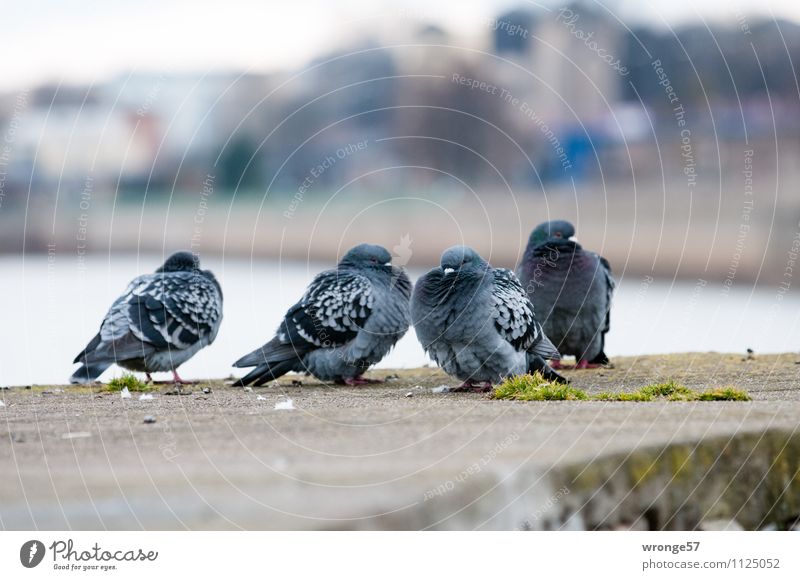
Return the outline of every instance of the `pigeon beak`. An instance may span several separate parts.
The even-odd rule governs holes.
[[[578,242],[578,240],[576,236],[572,236],[568,238],[568,240],[573,242],[576,243]]]
[[[444,268],[443,271],[445,275],[452,273],[455,271],[453,268],[451,268],[447,267],[449,268]]]
[[[392,264],[392,262],[390,261],[387,262],[382,265],[387,266],[391,266]]]

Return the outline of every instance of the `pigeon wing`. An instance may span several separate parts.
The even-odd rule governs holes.
[[[492,289],[492,314],[496,328],[503,338],[514,346],[518,350],[528,350],[540,336],[541,332],[533,313],[533,307],[517,277],[510,270],[498,268],[494,270],[494,285]]]
[[[540,355],[545,358],[559,358],[558,351],[546,337],[539,323],[535,318],[533,306],[520,282],[513,272],[506,269],[499,268],[494,270],[494,285],[492,291],[492,313],[495,323],[495,327],[502,337],[519,351],[527,351]]]
[[[139,339],[160,348],[187,349],[201,341],[210,342],[215,338],[221,317],[221,300],[216,287],[207,277],[195,272],[174,272],[174,273],[154,275],[149,284],[141,286],[133,291],[129,304],[128,314],[131,323],[130,330]]]
[[[606,302],[605,306],[606,310],[606,314],[604,327],[602,331],[605,335],[610,329],[610,312],[613,292],[616,286],[616,281],[613,276],[610,264],[606,259],[599,255],[599,258],[603,272],[605,276],[606,286]]]
[[[353,339],[373,312],[375,298],[372,285],[366,277],[358,273],[340,270],[330,270],[320,274],[313,280],[302,299],[287,311],[278,333],[279,342],[304,349],[327,348],[341,346]]]
[[[215,285],[204,276],[191,272],[175,272],[141,276],[133,281],[123,295],[115,301],[102,323],[99,335],[100,341],[90,353],[88,349],[78,357],[82,361],[120,360],[142,357],[155,351],[170,348],[181,350],[191,347],[202,340],[209,344],[216,336],[221,318],[221,299]]]
[[[128,304],[132,297],[135,290],[147,284],[152,275],[143,275],[134,279],[120,296],[113,303],[103,320],[99,331],[82,352],[75,357],[74,363],[92,364],[145,356],[154,350],[153,345],[144,344],[131,333],[131,323]]]

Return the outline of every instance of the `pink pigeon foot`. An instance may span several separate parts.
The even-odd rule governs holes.
[[[147,374],[148,382],[152,381],[152,384],[157,385],[189,385],[198,384],[198,381],[190,381],[184,380],[179,376],[177,372],[173,370],[173,380],[153,380],[148,372]]]
[[[196,384],[196,381],[187,381],[182,379],[178,374],[176,370],[173,370],[173,379],[174,383],[178,385],[191,384]]]
[[[603,367],[600,364],[590,363],[587,359],[582,359],[576,364],[576,369],[595,369]]]
[[[550,361],[549,365],[552,369],[556,370],[561,369],[563,368],[561,363],[560,360],[555,359]]]
[[[344,379],[344,384],[350,386],[360,386],[374,384],[379,384],[385,381],[378,379],[370,379],[359,375],[355,377],[349,377]]]
[[[488,392],[492,390],[492,386],[490,382],[485,382],[481,384],[476,384],[472,381],[466,381],[452,391],[455,392]]]

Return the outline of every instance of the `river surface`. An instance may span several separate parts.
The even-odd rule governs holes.
[[[71,362],[97,330],[109,306],[136,274],[154,270],[162,262],[159,256],[115,255],[111,261],[107,256],[90,256],[81,265],[75,257],[37,255],[0,257],[0,294],[3,303],[0,337],[0,386],[65,383],[75,367]],[[762,353],[800,351],[800,291],[794,288],[782,294],[777,285],[754,288],[749,284],[733,287],[726,292],[720,282],[688,281],[674,282],[639,276],[624,276],[618,283],[606,349],[609,356],[699,351],[744,352],[748,347]],[[229,259],[204,259],[203,267],[212,269],[217,275],[225,293],[224,320],[216,341],[179,369],[184,378],[218,378],[244,374],[229,364],[271,337],[286,309],[299,298],[312,276],[327,265]],[[412,329],[379,366],[385,368],[417,367],[429,362],[418,343]],[[122,372],[114,366],[101,377],[104,381]],[[421,272],[410,271],[413,280]]]

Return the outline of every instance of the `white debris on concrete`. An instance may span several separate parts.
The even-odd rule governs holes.
[[[87,438],[92,436],[91,432],[85,431],[77,431],[75,432],[71,432],[62,434],[62,439],[68,439],[66,440],[72,439]]]

